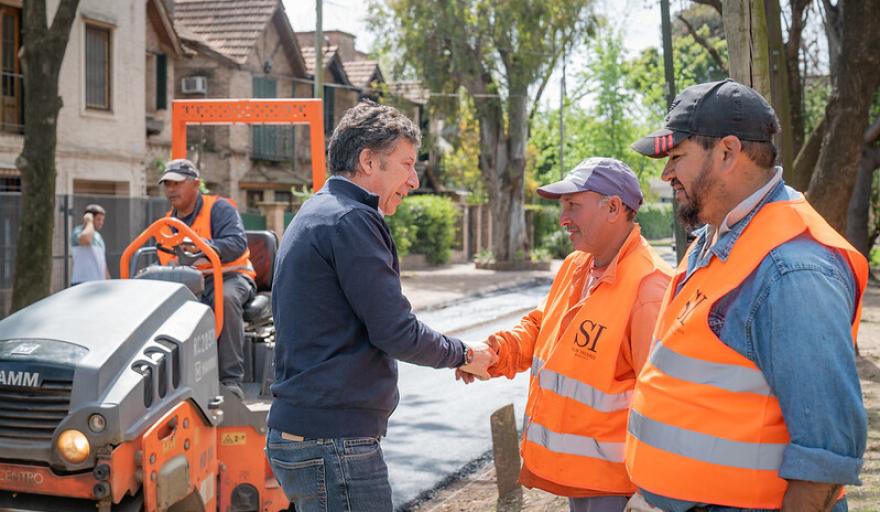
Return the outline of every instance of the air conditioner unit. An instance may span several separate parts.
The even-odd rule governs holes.
[[[207,77],[203,76],[191,76],[182,78],[181,90],[185,94],[207,94]]]

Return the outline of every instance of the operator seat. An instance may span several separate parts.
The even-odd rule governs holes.
[[[275,260],[278,247],[278,237],[273,231],[246,231],[247,242],[250,253],[250,259],[256,274],[255,282],[257,287],[257,293],[254,298],[247,302],[243,308],[243,321],[253,324],[261,324],[269,321],[271,317],[271,292]]]

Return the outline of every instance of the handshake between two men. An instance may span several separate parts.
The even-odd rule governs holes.
[[[467,359],[465,364],[455,370],[455,378],[462,381],[466,384],[470,384],[475,380],[487,380],[491,377],[489,373],[488,369],[497,363],[499,359],[498,353],[500,346],[494,335],[490,335],[485,342],[471,343],[466,343],[472,352]]]

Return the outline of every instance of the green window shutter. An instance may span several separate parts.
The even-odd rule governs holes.
[[[252,157],[256,159],[275,160],[279,160],[279,136],[278,127],[274,126],[262,126],[258,125],[252,127],[253,138],[252,153]],[[252,81],[253,95],[254,98],[277,98],[277,82],[273,79],[261,77],[253,77]]]
[[[156,54],[156,109],[159,110],[167,109],[168,105],[167,90],[167,56],[164,54]]]
[[[323,99],[324,113],[324,121],[325,135],[329,136],[335,127],[334,117],[335,105],[335,87],[324,86],[324,95]]]

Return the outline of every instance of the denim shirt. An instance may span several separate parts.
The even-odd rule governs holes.
[[[790,437],[778,474],[782,479],[858,485],[863,453],[866,447],[867,423],[856,366],[850,323],[855,313],[857,288],[854,276],[844,256],[803,234],[772,250],[753,273],[739,286],[714,304],[709,316],[710,328],[727,345],[756,364],[778,399]],[[698,270],[707,266],[715,256],[725,262],[739,237],[760,208],[770,202],[800,198],[801,194],[779,182],[757,205],[752,212],[721,235],[709,251],[702,250],[709,240],[707,226],[701,229],[688,259],[685,282]],[[682,512],[702,505],[712,512],[726,512],[750,510],[677,500],[657,495],[640,489],[640,493],[654,506],[670,512]],[[844,499],[831,510],[841,512],[848,510]]]

